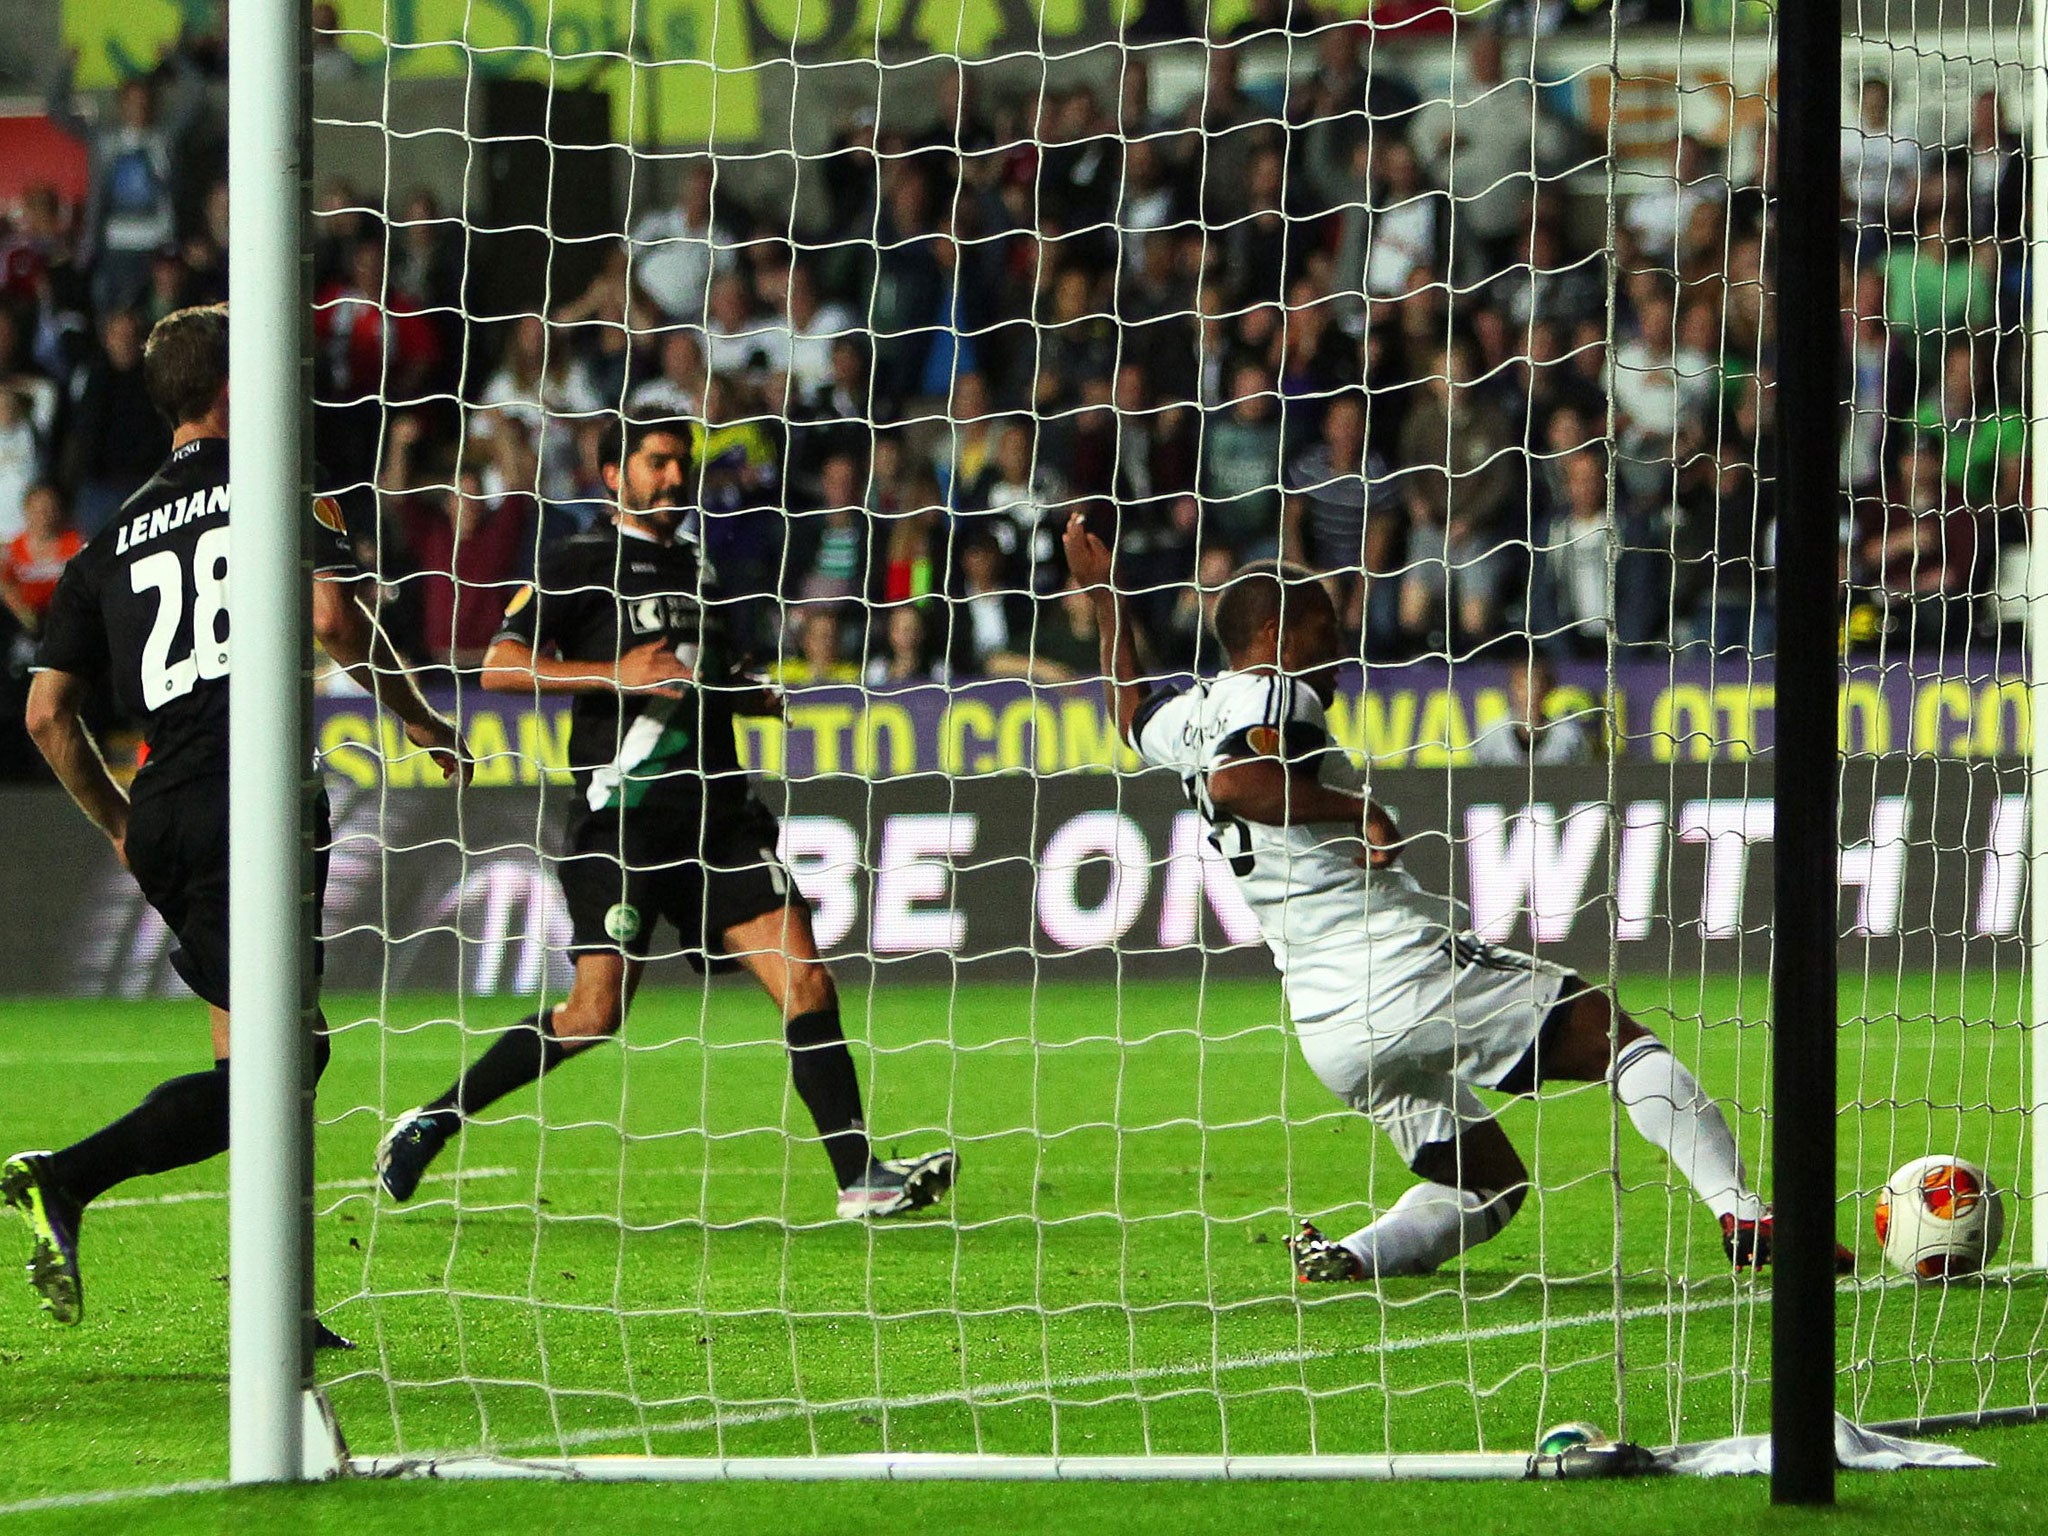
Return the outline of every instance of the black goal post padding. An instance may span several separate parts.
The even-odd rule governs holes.
[[[1838,871],[1839,486],[1842,21],[1840,0],[1801,0],[1780,8],[1775,176],[1778,592],[1775,911],[1772,953],[1772,1134],[1775,1213],[1772,1326],[1772,1499],[1776,1503],[1825,1504],[1834,1500],[1835,1283]]]

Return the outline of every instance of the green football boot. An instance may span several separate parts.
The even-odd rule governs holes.
[[[83,1317],[82,1285],[77,1254],[81,1210],[48,1178],[48,1152],[24,1152],[0,1163],[0,1202],[19,1213],[31,1232],[32,1244],[27,1270],[29,1281],[42,1299],[42,1305],[59,1324],[76,1325]]]

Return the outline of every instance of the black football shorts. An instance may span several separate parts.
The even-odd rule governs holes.
[[[809,906],[776,853],[779,824],[767,808],[750,797],[736,811],[718,810],[707,816],[656,809],[580,813],[574,820],[558,873],[572,925],[572,953],[622,953],[643,961],[656,953],[651,943],[657,922],[665,920],[678,932],[682,953],[698,970],[729,968],[732,962],[724,957],[723,937],[730,928],[767,913]]]
[[[146,899],[161,916],[176,940],[169,954],[169,962],[194,993],[215,1007],[229,1008],[229,892],[227,779],[223,777],[195,781],[159,792],[145,791],[132,802],[126,848],[129,866]],[[314,807],[314,862],[313,963],[316,977],[323,967],[321,924],[332,834],[329,800],[323,790]]]

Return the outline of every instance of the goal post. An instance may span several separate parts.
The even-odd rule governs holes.
[[[1835,1247],[1840,823],[1838,615],[1844,606],[1839,574],[1840,270],[1842,13],[1839,0],[1814,0],[1778,14],[1777,239],[1778,464],[1776,481],[1778,614],[1775,678],[1778,720],[1772,780],[1777,840],[1771,958],[1774,1197],[1778,1222],[1772,1305],[1772,1498],[1780,1504],[1834,1503],[1836,1366]]]
[[[308,569],[300,541],[308,497],[304,263],[306,231],[305,7],[290,0],[238,0],[229,23],[229,169],[234,257],[230,275],[230,567],[235,681],[230,697],[231,956],[229,1352],[230,1476],[238,1484],[295,1480],[304,1475],[303,1423],[311,1373],[311,1183],[312,1107],[306,1050],[309,1014],[311,825],[304,808],[308,758]]]

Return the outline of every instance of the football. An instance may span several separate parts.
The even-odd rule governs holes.
[[[1996,1253],[2002,1238],[2004,1215],[2001,1197],[1982,1169],[1954,1155],[1932,1155],[1911,1161],[1894,1172],[1879,1193],[1874,1215],[1876,1233],[1887,1262],[1903,1273],[1924,1284],[1979,1272]]]

